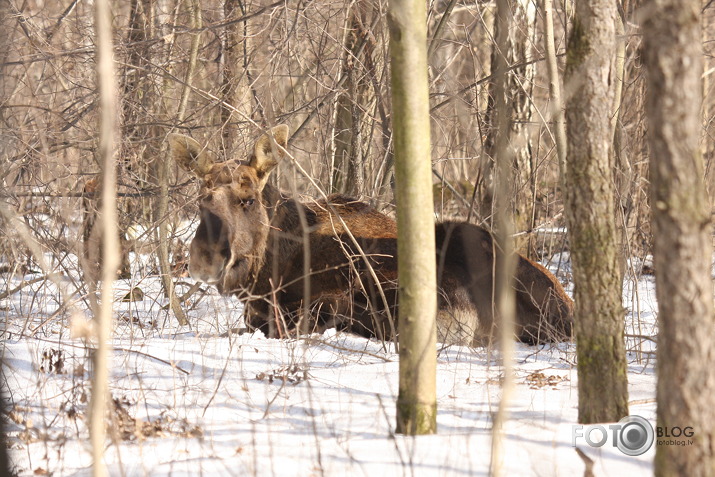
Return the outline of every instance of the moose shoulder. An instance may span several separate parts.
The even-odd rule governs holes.
[[[362,202],[338,194],[323,200],[301,202],[270,185],[267,178],[285,154],[288,138],[288,127],[281,124],[256,141],[253,154],[245,161],[215,162],[200,144],[187,136],[172,134],[169,138],[173,158],[185,169],[201,180],[200,203],[200,223],[190,246],[190,273],[196,279],[216,286],[222,294],[237,296],[245,302],[246,325],[251,329],[261,329],[270,337],[281,336],[284,329],[299,325],[311,330],[335,327],[370,337],[394,338],[397,314],[397,231],[395,221]],[[492,297],[495,249],[491,234],[483,228],[468,223],[444,222],[435,225],[439,289],[438,338],[442,342],[469,345],[480,344],[489,340],[495,330]],[[556,278],[543,267],[520,255],[516,272],[517,338],[528,343],[570,339],[574,305]]]

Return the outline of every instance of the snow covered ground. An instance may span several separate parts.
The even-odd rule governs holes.
[[[113,401],[111,433],[105,456],[112,476],[206,475],[317,476],[367,475],[375,476],[487,475],[489,467],[492,417],[500,403],[502,371],[496,351],[458,347],[441,348],[438,357],[438,435],[416,437],[394,436],[398,370],[398,357],[389,345],[329,330],[322,335],[300,340],[269,340],[259,334],[225,335],[240,321],[240,304],[207,288],[192,299],[191,327],[179,327],[165,309],[157,278],[147,275],[141,279],[117,282],[116,296],[120,299],[136,287],[143,291],[143,300],[117,302],[111,386]],[[21,475],[91,475],[87,424],[91,366],[86,341],[70,337],[70,321],[87,319],[86,304],[74,295],[77,279],[66,276],[57,282],[36,282],[0,300],[3,341],[4,378],[9,394],[7,428],[15,470]],[[510,419],[505,429],[505,475],[564,476],[584,475],[585,462],[571,443],[577,416],[577,378],[573,343],[554,346],[516,346],[516,389],[510,400]],[[643,336],[654,336],[656,303],[652,276],[645,276],[624,288],[624,303],[628,308],[629,389],[631,413],[655,422],[654,344]],[[629,457],[609,443],[599,448],[591,447],[580,437],[576,445],[593,463],[594,475],[651,475],[654,447],[639,457]],[[0,294],[36,277],[1,274]],[[181,294],[193,283],[188,279],[178,287]]]

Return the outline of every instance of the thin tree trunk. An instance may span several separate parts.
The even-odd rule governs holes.
[[[619,16],[615,23],[616,31],[616,55],[614,89],[615,90],[611,116],[611,133],[613,148],[613,160],[614,166],[613,171],[615,188],[616,226],[618,241],[618,251],[620,276],[622,280],[625,274],[628,257],[629,242],[628,231],[628,203],[630,199],[629,195],[626,191],[631,187],[633,178],[628,162],[622,153],[622,141],[621,118],[623,99],[623,87],[625,71],[625,64],[626,44],[624,36],[625,30],[623,19]]]
[[[693,477],[715,475],[715,356],[715,315],[711,274],[712,251],[709,203],[705,190],[703,161],[699,147],[701,126],[700,118],[702,61],[699,0],[659,0],[646,2],[643,11],[648,12],[643,22],[644,52],[648,83],[646,100],[651,158],[651,194],[655,247],[656,289],[659,309],[657,363],[657,422],[659,429],[690,426],[693,430],[692,445],[656,445],[655,476],[687,475]]]
[[[92,382],[90,434],[93,459],[93,476],[98,477],[106,475],[106,467],[103,461],[105,442],[105,418],[109,393],[108,389],[110,342],[112,326],[113,296],[113,286],[117,268],[120,264],[119,243],[117,232],[115,135],[116,135],[116,84],[112,53],[112,36],[110,7],[107,0],[96,0],[95,22],[97,51],[97,81],[99,92],[100,124],[99,150],[103,171],[102,207],[100,221],[103,231],[103,255],[101,304],[99,315],[95,317],[97,324],[97,348],[94,355],[94,370]]]
[[[121,165],[118,172],[123,181],[140,189],[146,183],[156,183],[154,159],[158,156],[158,150],[149,140],[153,133],[146,119],[147,111],[152,111],[157,94],[152,72],[156,68],[152,61],[153,52],[149,44],[154,37],[153,20],[154,0],[131,0],[130,5],[130,15],[126,40],[128,44],[128,56],[126,64],[123,66],[120,95],[122,100],[119,104],[121,108],[122,130],[124,141],[117,143],[120,149],[118,156]],[[118,205],[119,213],[119,227],[122,258],[120,278],[129,278],[131,273],[128,255],[133,245],[126,238],[126,232],[131,224],[146,220],[151,221],[153,210],[151,198],[137,200],[120,200]]]
[[[545,52],[549,83],[549,92],[551,104],[550,111],[554,126],[554,135],[560,173],[563,178],[565,175],[565,163],[567,155],[567,139],[561,91],[560,79],[555,47],[552,0],[544,0],[543,11]]]
[[[365,191],[365,175],[364,158],[361,149],[361,129],[368,90],[368,74],[361,65],[368,63],[364,55],[368,53],[364,45],[366,35],[370,34],[365,28],[371,24],[372,9],[367,0],[358,0],[351,9],[349,17],[349,29],[345,41],[345,55],[341,74],[347,76],[344,84],[345,92],[338,97],[335,125],[332,183],[333,191],[360,197]]]
[[[510,181],[501,185],[510,188],[510,214],[516,232],[531,231],[534,225],[534,215],[535,169],[531,138],[533,132],[530,127],[533,115],[534,103],[532,98],[536,65],[531,62],[534,56],[532,46],[536,38],[536,5],[530,0],[513,0],[514,23],[511,29],[511,64],[525,64],[512,72],[510,85],[511,93],[507,93],[511,102],[509,106],[512,113],[510,122],[512,155]],[[518,236],[515,243],[516,249],[526,254],[530,253],[530,234]]]
[[[235,108],[239,108],[240,98],[240,83],[243,76],[245,45],[246,38],[244,34],[246,26],[244,21],[226,28],[223,50],[222,65],[222,81],[220,96],[224,101]],[[230,159],[236,151],[236,128],[233,124],[233,110],[221,104],[221,112],[222,132],[226,157]],[[243,15],[241,0],[224,0],[224,16],[226,21]]]
[[[10,463],[8,455],[8,450],[10,443],[7,438],[7,431],[4,417],[0,422],[0,475],[10,475]],[[9,42],[7,36],[10,26],[10,10],[8,2],[0,1],[0,30],[4,33],[0,33],[0,51],[5,52],[9,51]],[[5,416],[10,411],[6,407],[6,399],[7,393],[5,387],[8,379],[4,379],[0,386],[0,410]],[[0,143],[0,155],[5,158],[6,148],[6,140]],[[5,69],[0,67],[0,82],[5,81]],[[4,364],[0,358],[0,367],[4,368]]]
[[[430,149],[430,129],[426,42],[426,6],[424,0],[390,0],[388,18],[390,34],[392,100],[394,121],[396,196],[397,202],[398,254],[400,316],[398,325],[400,345],[400,374],[397,404],[397,432],[410,435],[436,433],[436,313],[437,309],[435,248]]]
[[[572,31],[569,39],[565,87],[570,93],[566,110],[568,145],[568,154],[563,185],[566,197],[565,211],[568,225],[574,274],[575,322],[578,366],[579,422],[584,423],[617,421],[628,415],[628,396],[624,338],[624,316],[615,224],[614,193],[611,153],[612,139],[610,121],[614,92],[611,79],[615,77],[616,42],[615,37],[616,7],[613,0],[585,0],[576,3]]]
[[[7,476],[13,475],[11,473],[10,462],[8,454],[8,449],[10,448],[11,444],[7,438],[7,433],[5,419],[0,419],[0,475]],[[5,383],[0,384],[0,399],[2,403],[2,408],[0,409],[4,414],[9,412],[5,405],[6,401],[6,398]],[[3,9],[0,5],[0,14],[4,14]],[[4,366],[1,359],[0,361],[0,366]]]
[[[501,254],[494,252],[495,257],[499,256],[504,258],[496,262],[493,296],[495,297],[496,311],[499,320],[500,344],[503,371],[502,394],[498,410],[493,422],[490,470],[491,476],[496,477],[503,475],[504,458],[503,429],[509,417],[508,408],[514,384],[513,367],[516,304],[513,283],[513,275],[516,264],[513,241],[514,226],[511,215],[516,211],[512,208],[513,191],[512,186],[517,178],[513,167],[517,151],[512,147],[513,131],[511,114],[513,106],[509,102],[510,98],[506,91],[509,87],[509,76],[506,72],[508,66],[506,57],[499,54],[495,64],[494,74],[495,112],[496,121],[494,158],[497,169],[495,192],[494,196],[496,209],[495,247],[501,250]],[[508,33],[511,29],[512,18],[510,4],[510,0],[497,0],[496,21],[497,29],[496,48],[501,51],[505,51],[509,44]]]
[[[175,293],[174,285],[172,277],[169,253],[170,248],[168,232],[169,198],[169,160],[159,160],[157,164],[156,174],[160,189],[156,207],[156,219],[158,223],[157,231],[158,237],[158,253],[160,273],[165,294],[169,301],[169,305],[180,325],[188,325],[188,320]],[[192,38],[188,65],[184,80],[184,84],[176,120],[180,123],[184,120],[191,91],[192,78],[196,67],[201,34],[195,33]],[[193,30],[200,30],[202,23],[200,6],[198,0],[191,0],[190,5]]]
[[[496,87],[497,78],[490,83],[490,95],[487,114],[488,131],[484,146],[488,161],[485,171],[486,183],[482,193],[482,216],[488,217],[495,212],[493,203],[497,178],[492,169],[497,152],[498,119],[497,103],[502,101],[509,106],[509,139],[513,172],[511,181],[509,185],[511,213],[517,231],[529,231],[533,226],[533,206],[534,202],[533,161],[529,127],[533,112],[532,92],[535,72],[535,66],[529,63],[532,57],[531,46],[534,39],[536,9],[529,1],[519,0],[511,0],[506,4],[512,19],[505,25],[495,15],[494,30],[497,41],[493,47],[491,62],[493,74],[502,62],[508,67],[512,65],[522,65],[509,71],[504,89],[500,90]],[[516,248],[527,252],[528,246],[527,235],[521,235]],[[505,37],[504,46],[498,46],[499,37]],[[506,98],[498,98],[497,94],[502,94]],[[505,33],[500,28],[508,28]]]

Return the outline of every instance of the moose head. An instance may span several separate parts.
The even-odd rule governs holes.
[[[172,158],[185,170],[200,179],[200,223],[190,246],[190,259],[189,270],[192,277],[203,282],[216,285],[222,294],[231,294],[241,287],[251,275],[260,268],[264,253],[269,229],[267,206],[263,193],[271,172],[285,154],[289,131],[287,125],[280,125],[273,128],[256,142],[253,153],[246,161],[231,160],[217,163],[198,142],[186,135],[170,134],[169,139]]]

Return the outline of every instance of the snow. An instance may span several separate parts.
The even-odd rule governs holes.
[[[272,340],[258,333],[238,335],[226,333],[240,324],[241,305],[205,286],[192,298],[189,327],[180,327],[165,309],[158,277],[145,276],[138,280],[118,281],[115,293],[118,301],[136,286],[145,293],[142,302],[116,302],[110,390],[115,400],[105,458],[111,475],[133,476],[236,475],[324,476],[361,475],[452,476],[489,474],[492,420],[500,402],[502,369],[498,351],[479,348],[441,347],[438,356],[438,435],[411,437],[394,434],[399,360],[391,345],[331,330],[297,340]],[[91,475],[91,461],[87,428],[91,365],[85,339],[70,337],[70,328],[81,329],[89,315],[85,301],[73,292],[78,279],[66,279],[64,295],[74,297],[66,307],[55,282],[32,283],[0,302],[4,328],[4,377],[9,395],[7,427],[11,456],[18,474]],[[582,476],[586,465],[571,443],[578,405],[574,344],[566,343],[553,346],[517,346],[515,360],[516,387],[509,401],[510,418],[504,429],[504,476]],[[624,304],[628,309],[627,335],[630,412],[655,422],[654,343],[647,338],[655,334],[656,304],[652,277],[644,276],[624,287]],[[581,437],[576,446],[594,462],[593,475],[651,475],[654,446],[641,456],[629,457],[609,444],[591,448]],[[10,290],[35,276],[20,277],[0,274],[0,290]],[[549,262],[568,272],[567,256]],[[191,279],[181,279],[178,286],[180,295],[192,285]]]

